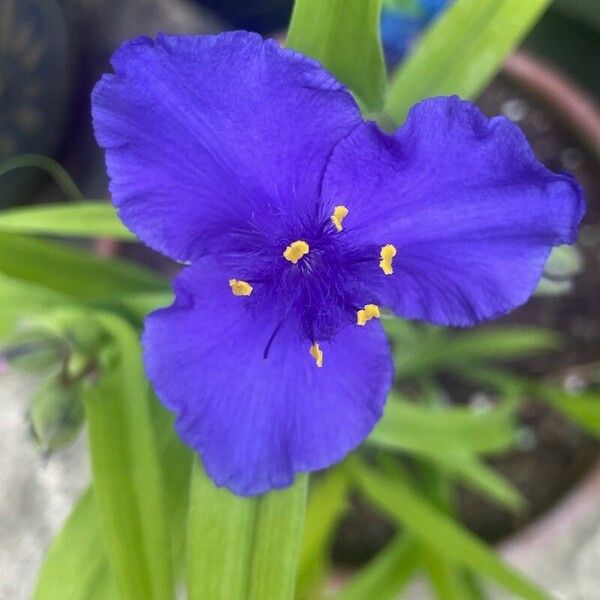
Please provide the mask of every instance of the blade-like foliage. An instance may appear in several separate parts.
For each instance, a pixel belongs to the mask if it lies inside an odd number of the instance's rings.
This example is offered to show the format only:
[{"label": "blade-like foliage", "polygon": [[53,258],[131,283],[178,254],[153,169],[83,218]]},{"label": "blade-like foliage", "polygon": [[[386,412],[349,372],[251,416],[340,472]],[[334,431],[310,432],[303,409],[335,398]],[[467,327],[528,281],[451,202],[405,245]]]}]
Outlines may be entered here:
[{"label": "blade-like foliage", "polygon": [[118,600],[119,596],[114,577],[111,572],[105,548],[102,526],[93,492],[90,487],[82,496],[60,532],[51,545],[40,571],[34,596],[34,600],[87,600],[91,599],[106,600]]},{"label": "blade-like foliage", "polygon": [[160,600],[172,598],[174,587],[172,543],[167,522],[163,484],[156,438],[152,425],[148,396],[148,385],[144,376],[137,335],[127,324],[116,317],[108,314],[95,316],[112,338],[117,363],[104,369],[98,382],[87,389],[84,397],[88,426],[94,490],[103,524],[109,559],[121,597],[129,598],[143,598]]},{"label": "blade-like foliage", "polygon": [[168,287],[163,279],[144,268],[119,261],[99,258],[79,248],[14,234],[0,233],[0,272],[13,278],[38,285],[78,300],[113,300],[123,295],[134,293],[163,291]]},{"label": "blade-like foliage", "polygon": [[419,101],[429,97],[456,94],[466,99],[472,99],[483,89],[501,66],[506,56],[516,47],[549,4],[551,0],[456,0],[423,37],[407,60],[392,79],[383,112],[398,124],[403,122],[410,107]]},{"label": "blade-like foliage", "polygon": [[188,596],[190,600],[259,600],[265,598],[272,600],[291,600],[294,596],[295,581],[306,503],[307,476],[298,476],[295,483],[287,489],[252,498],[236,496],[227,490],[217,488],[197,463],[193,471],[188,531],[187,568]]},{"label": "blade-like foliage", "polygon": [[335,600],[363,600],[369,598],[380,600],[393,600],[398,597],[402,589],[410,580],[418,565],[420,557],[420,547],[411,536],[399,535],[382,551],[363,568],[344,588],[335,598]]},{"label": "blade-like foliage", "polygon": [[392,394],[386,405],[384,414],[368,439],[371,443],[390,448],[417,451],[463,452],[467,451],[482,453],[497,452],[508,449],[514,445],[517,433],[514,424],[514,405],[510,402],[488,411],[474,411],[467,407],[442,408],[430,408],[398,399],[398,395]]},{"label": "blade-like foliage", "polygon": [[106,237],[127,240],[134,240],[135,236],[125,228],[118,218],[114,207],[106,202],[88,201],[86,202],[74,202],[12,209],[0,212],[0,231],[11,233],[82,237]]},{"label": "blade-like foliage", "polygon": [[381,0],[296,0],[287,39],[288,46],[318,60],[355,94],[362,106],[368,111],[378,110],[383,104],[385,84],[385,69],[379,34],[379,23],[381,8]]},{"label": "blade-like foliage", "polygon": [[490,578],[514,594],[527,600],[550,600],[545,592],[502,561],[498,556],[481,541],[451,518],[441,512],[400,479],[393,479],[374,473],[355,462],[352,467],[362,490],[368,498],[424,543],[439,552],[449,564],[465,567]]}]

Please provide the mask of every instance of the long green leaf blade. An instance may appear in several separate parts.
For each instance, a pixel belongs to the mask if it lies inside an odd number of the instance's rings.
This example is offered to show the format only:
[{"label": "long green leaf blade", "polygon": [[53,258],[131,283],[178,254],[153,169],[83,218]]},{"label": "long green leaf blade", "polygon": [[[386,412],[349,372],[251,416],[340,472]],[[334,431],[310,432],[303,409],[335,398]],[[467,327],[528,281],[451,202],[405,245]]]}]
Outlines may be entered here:
[{"label": "long green leaf blade", "polygon": [[450,453],[446,454],[430,455],[432,459],[442,471],[457,479],[502,505],[514,511],[521,511],[525,508],[526,500],[519,491],[508,481],[474,456],[466,453]]},{"label": "long green leaf blade", "polygon": [[455,566],[448,562],[437,552],[425,546],[421,553],[421,561],[430,584],[436,598],[440,600],[470,600],[470,594],[463,581],[460,572]]},{"label": "long green leaf blade", "polygon": [[363,568],[358,573],[335,598],[335,600],[362,600],[370,598],[381,600],[393,600],[398,597],[403,587],[409,582],[417,567],[420,556],[419,545],[408,535],[399,536]]},{"label": "long green leaf blade", "polygon": [[381,8],[381,0],[296,0],[287,39],[288,46],[318,60],[355,94],[363,106],[369,111],[379,110],[383,104],[386,76],[379,34],[379,23]]},{"label": "long green leaf blade", "polygon": [[148,389],[141,362],[139,344],[136,333],[124,322],[112,315],[107,314],[96,317],[113,338],[117,357],[117,364],[102,374],[98,383],[88,388],[84,398],[87,416],[94,488],[105,532],[109,559],[122,598],[160,600],[173,598],[174,581],[171,549],[172,545],[166,518],[160,467],[155,437],[151,422],[148,399]]},{"label": "long green leaf blade", "polygon": [[101,300],[112,301],[123,295],[142,292],[157,292],[167,290],[167,284],[162,278],[144,268],[119,261],[99,258],[84,250],[63,244],[12,234],[0,233],[0,272],[13,278],[41,286],[79,300]]},{"label": "long green leaf blade", "polygon": [[317,480],[311,482],[306,513],[306,520],[301,547],[297,581],[297,595],[301,598],[313,598],[315,590],[325,577],[329,566],[329,552],[334,538],[334,529],[346,511],[348,506],[349,482],[342,468],[335,468],[327,471]]},{"label": "long green leaf blade", "polygon": [[251,573],[248,600],[290,600],[294,598],[295,583],[306,510],[308,474],[296,475],[296,481],[286,489],[273,491],[260,498],[254,533]]},{"label": "long green leaf blade", "polygon": [[193,466],[187,541],[187,587],[189,600],[247,600],[247,593],[250,575],[252,542],[258,500],[254,498],[243,498],[233,495],[225,489],[216,487],[196,461]]},{"label": "long green leaf blade", "polygon": [[[108,559],[102,523],[96,500],[91,486],[79,500],[62,529],[52,543],[39,573],[34,600],[118,600],[118,592]],[[177,563],[181,563],[188,503],[189,477],[192,452],[180,442],[173,428],[172,417],[156,400],[152,404],[153,420],[159,446],[165,489],[165,498],[173,541],[174,555],[177,559]]]},{"label": "long green leaf blade", "polygon": [[134,235],[125,228],[118,218],[114,207],[106,202],[88,201],[86,202],[72,202],[12,209],[0,212],[0,231],[10,233],[84,237],[106,237],[131,241],[135,239]]},{"label": "long green leaf blade", "polygon": [[395,352],[396,378],[402,379],[444,371],[456,373],[477,364],[499,361],[507,361],[542,353],[557,348],[560,343],[560,336],[556,333],[546,329],[531,327],[505,327],[483,328],[457,332],[449,332],[445,330],[429,328],[409,345],[411,350],[407,350],[402,333],[396,325],[396,320],[391,320],[386,328],[390,337],[396,348]]},{"label": "long green leaf blade", "polygon": [[293,598],[297,564],[305,509],[307,477],[303,475],[289,488],[253,498],[239,497],[224,489],[217,488],[197,462],[193,470],[188,533],[187,572],[188,596],[190,600],[263,600],[289,600]]},{"label": "long green leaf blade", "polygon": [[508,54],[516,47],[549,4],[551,0],[457,0],[430,29],[423,37],[411,55],[392,79],[383,112],[398,123],[402,123],[411,106],[427,97],[456,94],[466,99],[475,97],[493,77]]},{"label": "long green leaf blade", "polygon": [[432,452],[463,452],[490,453],[505,450],[513,446],[517,437],[517,431],[514,425],[514,408],[511,403],[485,412],[477,412],[467,408],[458,407],[450,408],[430,408],[399,400],[392,394],[386,405],[384,415],[368,438],[368,442],[381,446],[400,450]]},{"label": "long green leaf blade", "polygon": [[533,385],[532,391],[551,404],[557,410],[596,437],[600,437],[600,393],[593,391],[584,392],[578,395],[570,394],[562,389],[549,386],[537,386]]},{"label": "long green leaf blade", "polygon": [[88,600],[95,598],[106,600],[119,600],[115,581],[110,569],[104,545],[103,533],[93,492],[91,488],[84,493],[62,529],[51,545],[40,571],[34,596],[34,600]]},{"label": "long green leaf blade", "polygon": [[433,506],[428,501],[399,479],[392,479],[372,473],[366,468],[353,463],[353,469],[364,492],[373,503],[385,511],[426,544],[434,548],[452,564],[469,568],[492,579],[514,594],[527,600],[549,600],[549,596],[542,590],[506,564],[490,549],[476,537]]}]

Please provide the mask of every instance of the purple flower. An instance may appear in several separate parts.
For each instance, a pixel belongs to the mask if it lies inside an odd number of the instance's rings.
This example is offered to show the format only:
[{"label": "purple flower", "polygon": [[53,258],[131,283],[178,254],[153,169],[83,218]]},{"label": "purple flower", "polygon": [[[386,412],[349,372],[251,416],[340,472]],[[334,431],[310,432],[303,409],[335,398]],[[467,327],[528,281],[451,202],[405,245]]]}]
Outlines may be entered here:
[{"label": "purple flower", "polygon": [[445,325],[471,325],[503,314],[526,301],[535,287],[552,246],[573,242],[584,208],[581,192],[571,176],[552,174],[537,161],[519,128],[504,118],[487,119],[474,106],[455,98],[434,98],[414,106],[405,125],[389,136],[372,123],[363,121],[351,94],[315,61],[247,32],[232,32],[216,36],[139,38],[124,45],[113,56],[114,75],[104,75],[92,95],[96,139],[105,150],[113,200],[123,221],[145,244],[188,265],[175,280],[175,303],[148,316],[143,339],[146,369],[161,401],[177,415],[176,427],[182,439],[199,453],[213,481],[246,496],[289,485],[296,472],[318,470],[340,460],[367,436],[380,416],[393,377],[390,352],[378,317],[383,306],[400,316]]}]

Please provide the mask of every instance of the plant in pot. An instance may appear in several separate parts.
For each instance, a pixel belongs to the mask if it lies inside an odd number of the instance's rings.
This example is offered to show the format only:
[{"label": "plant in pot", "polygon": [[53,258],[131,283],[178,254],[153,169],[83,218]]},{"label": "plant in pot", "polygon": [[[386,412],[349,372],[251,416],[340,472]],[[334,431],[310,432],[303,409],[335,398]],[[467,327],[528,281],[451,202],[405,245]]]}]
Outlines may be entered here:
[{"label": "plant in pot", "polygon": [[[108,597],[173,598],[176,581],[185,583],[189,598],[267,598],[320,597],[329,566],[332,535],[352,494],[359,494],[389,516],[399,528],[392,541],[338,593],[340,598],[383,598],[396,596],[417,571],[425,574],[439,598],[480,598],[484,592],[480,581],[490,578],[516,596],[545,599],[545,592],[499,558],[492,549],[458,522],[453,487],[460,481],[514,510],[524,506],[520,492],[483,461],[485,457],[511,449],[523,439],[517,419],[524,393],[541,396],[594,431],[597,406],[592,392],[574,400],[556,384],[497,369],[496,358],[515,359],[552,347],[557,341],[553,333],[522,327],[486,329],[455,333],[383,317],[396,357],[395,383],[384,416],[362,447],[339,464],[313,476],[308,490],[304,474],[289,488],[245,499],[213,484],[192,452],[174,434],[171,415],[158,403],[144,379],[138,338],[143,318],[151,310],[168,304],[171,293],[163,277],[117,259],[105,260],[35,236],[107,237],[131,242],[110,205],[91,202],[5,212],[0,217],[0,267],[4,292],[3,329],[19,327],[57,341],[64,350],[52,362],[66,386],[75,386],[85,407],[94,480],[50,549],[39,578],[36,598],[54,598],[71,589],[73,598]],[[468,98],[478,94],[545,7],[545,1],[498,0],[487,4],[458,0],[422,39],[411,57],[391,79],[387,92],[379,35],[379,3],[300,0],[295,5],[287,46],[318,59],[350,88],[365,114],[389,130],[403,121],[410,106],[425,97],[456,93]],[[449,406],[445,393],[448,374],[470,393],[483,385],[488,397],[460,406]],[[282,255],[294,265],[310,251],[306,242],[296,241]],[[548,280],[574,258],[558,254],[548,266]],[[229,281],[235,297],[252,294],[252,282]],[[26,354],[32,345],[21,339],[9,346],[8,358]],[[382,250],[380,269],[390,271],[393,255]],[[345,215],[336,208],[331,221],[340,233]],[[315,343],[309,351],[319,369],[324,357]],[[362,325],[380,313],[364,305]],[[105,137],[102,145],[118,148]]]}]

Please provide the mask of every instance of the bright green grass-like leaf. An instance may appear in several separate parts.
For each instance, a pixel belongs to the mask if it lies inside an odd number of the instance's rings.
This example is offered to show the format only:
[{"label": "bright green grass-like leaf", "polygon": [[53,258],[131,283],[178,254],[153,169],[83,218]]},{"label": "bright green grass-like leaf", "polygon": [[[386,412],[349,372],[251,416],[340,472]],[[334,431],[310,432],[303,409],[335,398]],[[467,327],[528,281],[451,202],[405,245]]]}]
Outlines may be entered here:
[{"label": "bright green grass-like leaf", "polygon": [[[34,600],[111,600],[119,598],[116,583],[109,564],[101,518],[91,487],[80,499],[63,527],[51,545],[39,574]],[[173,553],[178,564],[183,564],[183,551],[188,503],[189,480],[192,452],[180,442],[173,428],[172,417],[154,398],[151,404],[154,427],[156,431],[164,482],[166,506],[173,542]]]},{"label": "bright green grass-like leaf", "polygon": [[468,568],[493,580],[517,596],[529,600],[549,600],[549,595],[505,563],[479,539],[433,506],[428,501],[400,479],[391,479],[372,472],[356,461],[352,465],[352,470],[362,490],[371,501],[388,514],[424,544],[433,548],[451,564]]},{"label": "bright green grass-like leaf", "polygon": [[247,600],[250,574],[253,536],[258,499],[237,497],[225,489],[216,487],[199,464],[195,462],[192,471],[192,480],[187,540],[187,587],[189,600],[202,600],[209,598],[216,600]]},{"label": "bright green grass-like leaf", "polygon": [[386,75],[379,33],[381,5],[381,0],[296,0],[288,33],[287,46],[318,60],[355,94],[362,106],[368,111],[379,110],[383,104]]},{"label": "bright green grass-like leaf", "polygon": [[496,368],[487,368],[477,367],[465,371],[465,377],[471,381],[488,385],[505,393],[519,394],[548,402],[558,411],[596,437],[600,437],[600,393],[593,390],[586,391],[578,394],[571,394],[557,386],[543,383],[541,384],[533,380],[515,375]]},{"label": "bright green grass-like leaf", "polygon": [[414,338],[408,347],[404,342],[403,329],[394,326],[393,322],[385,326],[391,340],[396,346],[394,353],[397,379],[401,379],[434,373],[443,370],[456,373],[477,363],[512,360],[545,352],[557,348],[560,343],[560,335],[546,329],[530,327],[503,327],[485,328],[456,332],[435,328],[422,329],[419,336]]},{"label": "bright green grass-like leaf", "polygon": [[383,111],[398,124],[403,122],[411,106],[427,97],[456,94],[466,99],[472,99],[484,88],[501,66],[505,58],[520,42],[549,4],[551,0],[456,0],[423,37],[392,79]]},{"label": "bright green grass-like leaf", "polygon": [[600,393],[592,391],[584,392],[580,394],[571,394],[559,388],[555,388],[547,385],[543,386],[537,386],[533,385],[531,391],[539,397],[547,402],[566,417],[576,423],[588,432],[600,438]]},{"label": "bright green grass-like leaf", "polygon": [[421,554],[421,564],[424,568],[428,580],[434,593],[434,597],[440,600],[470,600],[470,593],[463,580],[459,569],[444,559],[438,552],[427,547],[423,547]]},{"label": "bright green grass-like leaf", "polygon": [[294,593],[294,587],[306,501],[307,475],[299,476],[290,488],[251,498],[237,496],[225,489],[217,488],[197,462],[193,470],[188,533],[187,573],[188,595],[189,600],[263,600],[292,600]]},{"label": "bright green grass-like leaf", "polygon": [[93,492],[91,487],[81,498],[60,532],[50,547],[39,574],[34,600],[88,600],[92,599],[105,600],[119,600],[118,592],[115,580],[111,572],[105,549],[102,528]]},{"label": "bright green grass-like leaf", "polygon": [[410,580],[417,569],[420,557],[420,547],[410,535],[399,535],[394,539],[381,552],[364,567],[354,577],[335,598],[335,600],[363,600],[367,599],[388,600],[394,600]]},{"label": "bright green grass-like leaf", "polygon": [[329,557],[330,548],[333,542],[334,529],[348,508],[348,479],[342,468],[334,468],[323,473],[321,477],[311,482],[306,513],[306,522],[302,540],[297,581],[297,597],[310,599],[315,596],[314,591],[325,577],[330,562]]},{"label": "bright green grass-like leaf", "polygon": [[84,395],[88,426],[94,488],[106,538],[109,559],[121,597],[136,599],[169,599],[173,597],[174,583],[172,556],[172,543],[167,522],[159,456],[151,420],[148,398],[148,386],[144,377],[137,334],[125,322],[110,314],[95,315],[113,339],[117,353],[117,364],[103,372],[98,382],[87,389]]},{"label": "bright green grass-like leaf", "polygon": [[368,443],[388,449],[411,453],[431,461],[444,472],[512,510],[523,510],[524,500],[520,493],[507,481],[479,460],[475,454],[505,451],[516,444],[518,433],[514,419],[515,402],[511,402],[483,412],[465,408],[426,407],[398,400],[394,394],[388,402],[383,417],[368,439]]},{"label": "bright green grass-like leaf", "polygon": [[118,218],[114,207],[107,202],[91,201],[74,202],[17,208],[0,212],[0,231],[11,233],[83,237],[106,237],[132,241],[136,239],[134,235],[125,228]]},{"label": "bright green grass-like leaf", "polygon": [[509,403],[488,411],[475,411],[466,407],[445,408],[441,407],[426,407],[400,400],[394,393],[388,400],[383,416],[368,439],[370,443],[389,448],[417,451],[473,452],[482,453],[500,452],[513,446],[516,440],[516,430],[514,426],[514,405]]},{"label": "bright green grass-like leaf", "polygon": [[430,453],[430,458],[443,472],[485,495],[485,496],[514,511],[522,511],[527,503],[521,493],[507,480],[474,456],[467,453],[458,453],[436,454]]},{"label": "bright green grass-like leaf", "polygon": [[82,249],[61,244],[14,234],[0,233],[0,272],[13,278],[34,284],[82,301],[102,300],[113,301],[123,295],[142,292],[155,292],[168,290],[167,283],[157,275],[144,268],[120,261],[99,258]]},{"label": "bright green grass-like leaf", "polygon": [[258,510],[255,525],[253,540],[252,563],[250,575],[249,600],[261,600],[265,598],[272,600],[290,600],[294,597],[296,576],[304,524],[307,498],[308,474],[296,475],[296,481],[288,489],[272,491],[258,499]]}]

